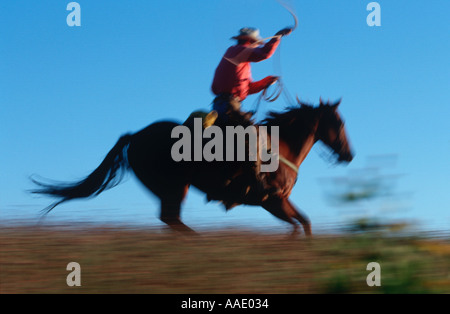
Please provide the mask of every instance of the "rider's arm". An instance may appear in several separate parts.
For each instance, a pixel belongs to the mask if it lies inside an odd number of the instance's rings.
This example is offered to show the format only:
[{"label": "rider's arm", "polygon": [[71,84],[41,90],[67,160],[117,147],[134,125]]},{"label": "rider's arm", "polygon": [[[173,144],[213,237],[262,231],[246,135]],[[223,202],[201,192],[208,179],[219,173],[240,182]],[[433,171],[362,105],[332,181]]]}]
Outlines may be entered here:
[{"label": "rider's arm", "polygon": [[252,50],[248,57],[247,62],[257,62],[265,60],[271,57],[274,53],[278,46],[279,45],[281,36],[276,36],[273,38],[263,46],[254,48],[251,48]]},{"label": "rider's arm", "polygon": [[293,28],[287,27],[277,32],[273,38],[263,46],[261,47],[253,48],[252,52],[247,60],[249,62],[257,62],[270,58],[273,54],[278,46],[282,37],[289,35],[293,30]]},{"label": "rider's arm", "polygon": [[254,94],[259,92],[273,83],[279,78],[275,76],[268,76],[263,79],[258,81],[252,82],[249,83],[249,94]]}]

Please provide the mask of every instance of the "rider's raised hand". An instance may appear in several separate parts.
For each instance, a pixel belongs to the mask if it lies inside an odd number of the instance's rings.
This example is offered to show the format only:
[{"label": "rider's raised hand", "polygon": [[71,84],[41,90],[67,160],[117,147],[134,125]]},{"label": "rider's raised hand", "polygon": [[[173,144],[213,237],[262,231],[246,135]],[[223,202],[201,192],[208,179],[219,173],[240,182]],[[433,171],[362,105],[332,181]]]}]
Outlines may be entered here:
[{"label": "rider's raised hand", "polygon": [[292,33],[293,29],[290,27],[286,28],[285,28],[279,31],[274,35],[277,36],[283,36],[281,37],[285,36],[290,35],[288,34]]}]

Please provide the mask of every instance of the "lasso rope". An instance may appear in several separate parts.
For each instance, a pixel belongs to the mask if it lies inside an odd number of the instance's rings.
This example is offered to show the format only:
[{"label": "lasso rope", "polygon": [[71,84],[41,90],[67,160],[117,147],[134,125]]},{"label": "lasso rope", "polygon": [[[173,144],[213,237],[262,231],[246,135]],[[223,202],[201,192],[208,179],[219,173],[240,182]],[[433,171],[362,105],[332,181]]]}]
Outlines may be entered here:
[{"label": "lasso rope", "polygon": [[[277,2],[287,10],[292,16],[294,20],[294,25],[292,28],[292,32],[295,31],[298,26],[298,19],[292,7],[285,2],[281,0],[277,0]],[[286,102],[291,106],[295,104],[294,100],[287,90],[287,89],[283,84],[282,89],[283,95],[285,99]],[[281,65],[281,60],[280,60],[279,65],[278,65],[280,69],[280,76],[282,76]],[[280,59],[281,59],[281,53],[279,55]],[[281,51],[281,49],[280,48],[280,53]]]},{"label": "lasso rope", "polygon": [[287,10],[289,11],[289,12],[293,17],[295,22],[293,27],[292,29],[294,32],[298,25],[298,19],[294,11],[288,4],[283,1],[279,0],[276,1],[281,5]]},{"label": "lasso rope", "polygon": [[[266,87],[262,92],[256,101],[256,106],[252,113],[256,113],[258,111],[261,101],[263,100],[267,102],[273,102],[277,100],[282,93],[285,98],[286,102],[291,105],[295,104],[293,99],[285,87],[282,81],[280,76],[276,82],[274,90],[271,94],[268,94],[269,87],[275,84],[273,84]],[[294,11],[288,4],[280,0],[276,1],[281,5],[291,14],[294,19],[294,25],[292,28],[292,33],[298,26],[298,19]],[[280,37],[282,36],[273,36],[265,38],[254,44],[259,46],[261,43],[273,38]],[[281,67],[281,61],[280,63],[280,69]]]},{"label": "lasso rope", "polygon": [[[255,110],[254,108],[253,113],[256,113],[258,110],[262,100],[266,101],[267,102],[273,102],[277,100],[283,91],[284,90],[283,85],[280,77],[274,84],[270,85],[263,89],[263,90],[259,96],[256,101]],[[274,91],[270,94],[269,95],[268,91],[271,85],[275,85]]]}]

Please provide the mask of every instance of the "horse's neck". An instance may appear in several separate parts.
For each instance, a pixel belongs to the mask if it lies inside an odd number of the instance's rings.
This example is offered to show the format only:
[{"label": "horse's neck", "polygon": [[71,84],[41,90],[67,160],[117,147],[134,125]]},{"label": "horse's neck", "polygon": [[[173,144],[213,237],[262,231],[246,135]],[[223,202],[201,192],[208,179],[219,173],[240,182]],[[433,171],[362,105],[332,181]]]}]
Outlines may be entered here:
[{"label": "horse's neck", "polygon": [[295,152],[291,145],[282,139],[280,139],[279,144],[279,154],[287,159],[293,163],[299,168],[311,150],[315,143],[315,137],[313,133],[304,138],[300,146],[301,148],[299,152]]},{"label": "horse's neck", "polygon": [[318,120],[312,124],[310,129],[305,132],[298,132],[298,133],[294,130],[290,130],[290,133],[300,134],[298,138],[289,136],[285,138],[281,135],[279,141],[279,154],[293,163],[298,167],[302,164],[316,142],[316,134],[318,127]]},{"label": "horse's neck", "polygon": [[[278,152],[280,156],[282,156],[297,166],[297,168],[300,166],[310,152],[316,141],[315,137],[315,133],[312,132],[302,140],[300,144],[300,149],[297,154],[292,146],[294,146],[281,138],[279,138],[278,145]],[[268,133],[267,142],[268,143],[262,142],[266,149],[272,147],[272,135]],[[298,145],[298,143],[295,144]]]}]

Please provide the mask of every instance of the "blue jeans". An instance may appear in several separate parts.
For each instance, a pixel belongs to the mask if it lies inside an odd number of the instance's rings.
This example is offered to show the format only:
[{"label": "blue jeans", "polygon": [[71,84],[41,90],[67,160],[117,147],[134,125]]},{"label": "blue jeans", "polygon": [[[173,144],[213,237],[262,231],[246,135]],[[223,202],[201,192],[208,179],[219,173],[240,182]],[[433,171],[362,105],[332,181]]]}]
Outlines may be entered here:
[{"label": "blue jeans", "polygon": [[219,117],[223,122],[227,122],[229,120],[230,116],[233,112],[240,112],[241,104],[241,103],[238,98],[235,97],[230,94],[220,94],[214,99],[213,104],[213,109],[217,112]]}]

